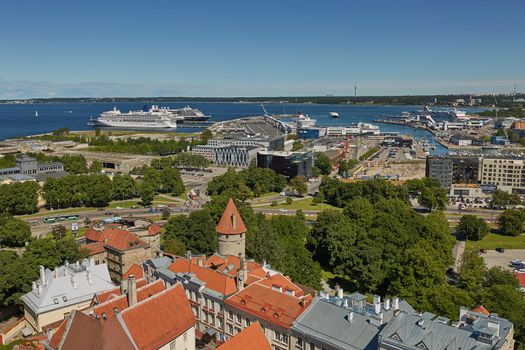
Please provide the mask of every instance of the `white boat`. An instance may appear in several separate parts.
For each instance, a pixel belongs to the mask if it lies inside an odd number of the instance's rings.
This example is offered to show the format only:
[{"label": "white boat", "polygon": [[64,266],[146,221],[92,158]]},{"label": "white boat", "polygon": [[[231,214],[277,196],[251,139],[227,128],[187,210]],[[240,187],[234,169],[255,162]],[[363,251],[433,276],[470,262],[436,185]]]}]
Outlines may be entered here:
[{"label": "white boat", "polygon": [[340,136],[351,135],[355,136],[360,135],[380,135],[380,130],[378,126],[372,124],[359,122],[348,127],[344,126],[338,127],[326,127],[328,137],[329,136]]},{"label": "white boat", "polygon": [[453,109],[450,113],[453,118],[459,120],[468,120],[469,118],[466,113],[465,111],[461,111],[456,109]]},{"label": "white boat", "polygon": [[115,107],[110,111],[103,112],[98,118],[90,120],[89,125],[108,127],[133,128],[177,128],[176,119],[168,109],[160,108],[154,105],[150,108],[145,107],[141,110],[130,111],[126,113],[123,113]]},{"label": "white boat", "polygon": [[38,117],[39,116],[38,111],[37,109],[35,112],[35,115],[33,116]]},{"label": "white boat", "polygon": [[183,108],[175,109],[166,109],[170,112],[175,116],[177,120],[184,122],[191,121],[195,122],[202,121],[206,121],[212,116],[203,114],[199,109],[192,108],[188,105]]},{"label": "white boat", "polygon": [[329,117],[332,118],[339,118],[339,114],[336,112],[329,112]]},{"label": "white boat", "polygon": [[315,119],[311,119],[308,115],[300,114],[299,114],[296,119],[297,127],[299,129],[310,128],[315,126],[316,122],[316,120]]}]

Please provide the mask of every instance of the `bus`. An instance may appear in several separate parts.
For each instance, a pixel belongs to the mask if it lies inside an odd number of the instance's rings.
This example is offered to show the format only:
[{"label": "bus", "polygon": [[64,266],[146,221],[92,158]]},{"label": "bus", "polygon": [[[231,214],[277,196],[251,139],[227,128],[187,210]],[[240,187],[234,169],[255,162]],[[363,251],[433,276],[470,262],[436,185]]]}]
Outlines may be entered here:
[{"label": "bus", "polygon": [[68,214],[64,215],[50,216],[44,217],[44,222],[47,223],[54,223],[62,221],[71,221],[78,220],[80,219],[80,215],[76,214]]}]

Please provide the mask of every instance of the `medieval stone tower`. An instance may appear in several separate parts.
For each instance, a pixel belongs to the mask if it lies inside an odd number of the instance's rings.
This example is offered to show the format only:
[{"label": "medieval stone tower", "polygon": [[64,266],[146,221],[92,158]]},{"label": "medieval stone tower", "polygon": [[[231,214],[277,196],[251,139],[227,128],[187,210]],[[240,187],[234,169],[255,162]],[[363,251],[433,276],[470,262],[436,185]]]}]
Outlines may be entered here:
[{"label": "medieval stone tower", "polygon": [[245,254],[245,236],[247,230],[233,200],[231,197],[216,228],[216,231],[218,235],[218,254],[223,256],[230,255],[239,256],[241,253],[244,258]]}]

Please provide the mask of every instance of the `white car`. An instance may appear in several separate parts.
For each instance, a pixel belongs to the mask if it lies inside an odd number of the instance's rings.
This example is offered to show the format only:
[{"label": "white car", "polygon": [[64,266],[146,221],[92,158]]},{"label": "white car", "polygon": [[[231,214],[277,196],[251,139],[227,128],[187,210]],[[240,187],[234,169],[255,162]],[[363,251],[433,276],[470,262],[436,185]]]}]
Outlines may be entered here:
[{"label": "white car", "polygon": [[279,209],[279,212],[286,213],[284,212],[288,212],[288,210],[286,209]]}]

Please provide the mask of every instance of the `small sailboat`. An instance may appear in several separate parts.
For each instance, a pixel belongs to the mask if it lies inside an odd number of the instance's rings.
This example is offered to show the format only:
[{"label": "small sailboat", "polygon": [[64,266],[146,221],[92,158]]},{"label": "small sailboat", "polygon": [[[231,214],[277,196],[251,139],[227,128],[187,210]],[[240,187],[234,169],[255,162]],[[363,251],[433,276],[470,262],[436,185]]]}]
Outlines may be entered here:
[{"label": "small sailboat", "polygon": [[329,114],[330,118],[339,118],[339,114],[336,112],[330,112]]},{"label": "small sailboat", "polygon": [[38,111],[37,109],[35,112],[35,115],[33,116],[38,117],[39,116]]}]

